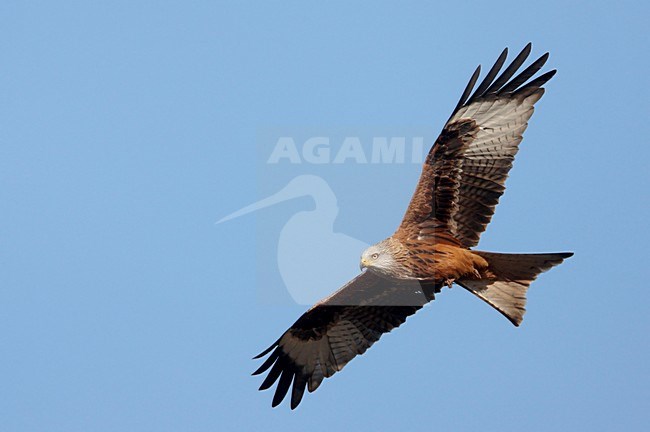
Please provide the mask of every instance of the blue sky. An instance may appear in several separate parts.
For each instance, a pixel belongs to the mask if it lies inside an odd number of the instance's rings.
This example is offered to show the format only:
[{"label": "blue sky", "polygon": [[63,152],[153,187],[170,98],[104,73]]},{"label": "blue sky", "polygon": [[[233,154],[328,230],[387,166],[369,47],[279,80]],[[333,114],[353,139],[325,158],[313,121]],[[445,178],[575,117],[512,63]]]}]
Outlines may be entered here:
[{"label": "blue sky", "polygon": [[[249,2],[7,2],[0,5],[0,264],[0,429],[8,431],[158,431],[379,429],[446,430],[643,430],[650,420],[649,291],[647,287],[648,144],[645,132],[650,103],[647,21],[650,10],[644,2],[487,2],[481,5],[467,2],[355,2],[256,4]],[[532,285],[526,319],[518,329],[462,289],[445,290],[437,300],[305,398],[299,410],[270,409],[271,394],[256,392],[261,380],[248,375],[259,365],[249,359],[276,339],[306,308],[286,300],[273,305],[260,300],[260,287],[278,288],[279,277],[260,278],[259,261],[275,254],[260,241],[259,227],[314,206],[304,197],[216,226],[215,221],[261,197],[259,132],[276,127],[300,129],[442,127],[476,64],[491,64],[505,45],[516,51],[532,40],[536,55],[550,50],[549,68],[559,69],[531,122],[502,201],[479,248],[498,251],[576,251],[576,256]],[[399,221],[417,179],[420,168],[380,166],[356,174],[354,168],[328,172],[340,207],[335,228],[371,244],[389,235]]]}]

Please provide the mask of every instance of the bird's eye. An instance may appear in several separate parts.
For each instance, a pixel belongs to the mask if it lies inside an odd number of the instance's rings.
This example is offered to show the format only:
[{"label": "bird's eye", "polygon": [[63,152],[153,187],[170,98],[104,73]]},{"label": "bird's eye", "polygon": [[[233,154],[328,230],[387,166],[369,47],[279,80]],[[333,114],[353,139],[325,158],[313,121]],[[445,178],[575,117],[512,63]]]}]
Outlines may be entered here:
[{"label": "bird's eye", "polygon": [[379,255],[378,253],[375,253],[371,255],[372,260],[373,259],[377,259]]}]

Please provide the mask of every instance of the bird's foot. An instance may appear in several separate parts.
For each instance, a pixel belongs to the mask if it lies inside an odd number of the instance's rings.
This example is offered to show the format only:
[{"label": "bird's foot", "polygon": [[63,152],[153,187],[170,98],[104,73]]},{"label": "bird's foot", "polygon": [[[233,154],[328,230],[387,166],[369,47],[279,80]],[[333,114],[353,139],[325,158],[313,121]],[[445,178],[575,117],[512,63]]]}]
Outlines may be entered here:
[{"label": "bird's foot", "polygon": [[480,279],[482,278],[480,272],[476,269],[474,269],[473,272],[473,274],[476,279]]},{"label": "bird's foot", "polygon": [[448,278],[450,279],[446,279],[444,283],[445,283],[445,284],[448,288],[452,288],[452,284],[454,283],[454,279],[452,278]]}]

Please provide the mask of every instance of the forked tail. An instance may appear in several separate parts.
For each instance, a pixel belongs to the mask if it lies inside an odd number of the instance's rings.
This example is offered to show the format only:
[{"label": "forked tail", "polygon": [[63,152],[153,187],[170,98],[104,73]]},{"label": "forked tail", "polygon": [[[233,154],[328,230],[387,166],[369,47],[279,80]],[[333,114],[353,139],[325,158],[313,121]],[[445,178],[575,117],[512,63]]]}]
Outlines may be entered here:
[{"label": "forked tail", "polygon": [[461,279],[456,282],[489,304],[511,321],[515,326],[519,326],[525,313],[526,293],[531,282],[541,273],[563,262],[566,258],[571,257],[574,253],[520,254],[512,254],[472,251],[486,260],[490,266],[481,279]]}]

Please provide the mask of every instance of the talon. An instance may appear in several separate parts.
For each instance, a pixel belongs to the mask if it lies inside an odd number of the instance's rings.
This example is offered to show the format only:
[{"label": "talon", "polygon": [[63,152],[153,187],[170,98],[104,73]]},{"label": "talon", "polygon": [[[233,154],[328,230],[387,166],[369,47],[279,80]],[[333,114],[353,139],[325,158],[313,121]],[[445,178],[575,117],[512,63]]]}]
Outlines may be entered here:
[{"label": "talon", "polygon": [[476,269],[473,270],[473,274],[477,279],[481,279],[482,278],[480,272]]},{"label": "talon", "polygon": [[446,278],[445,283],[447,286],[447,287],[452,288],[452,284],[454,283],[454,279],[447,279]]}]

